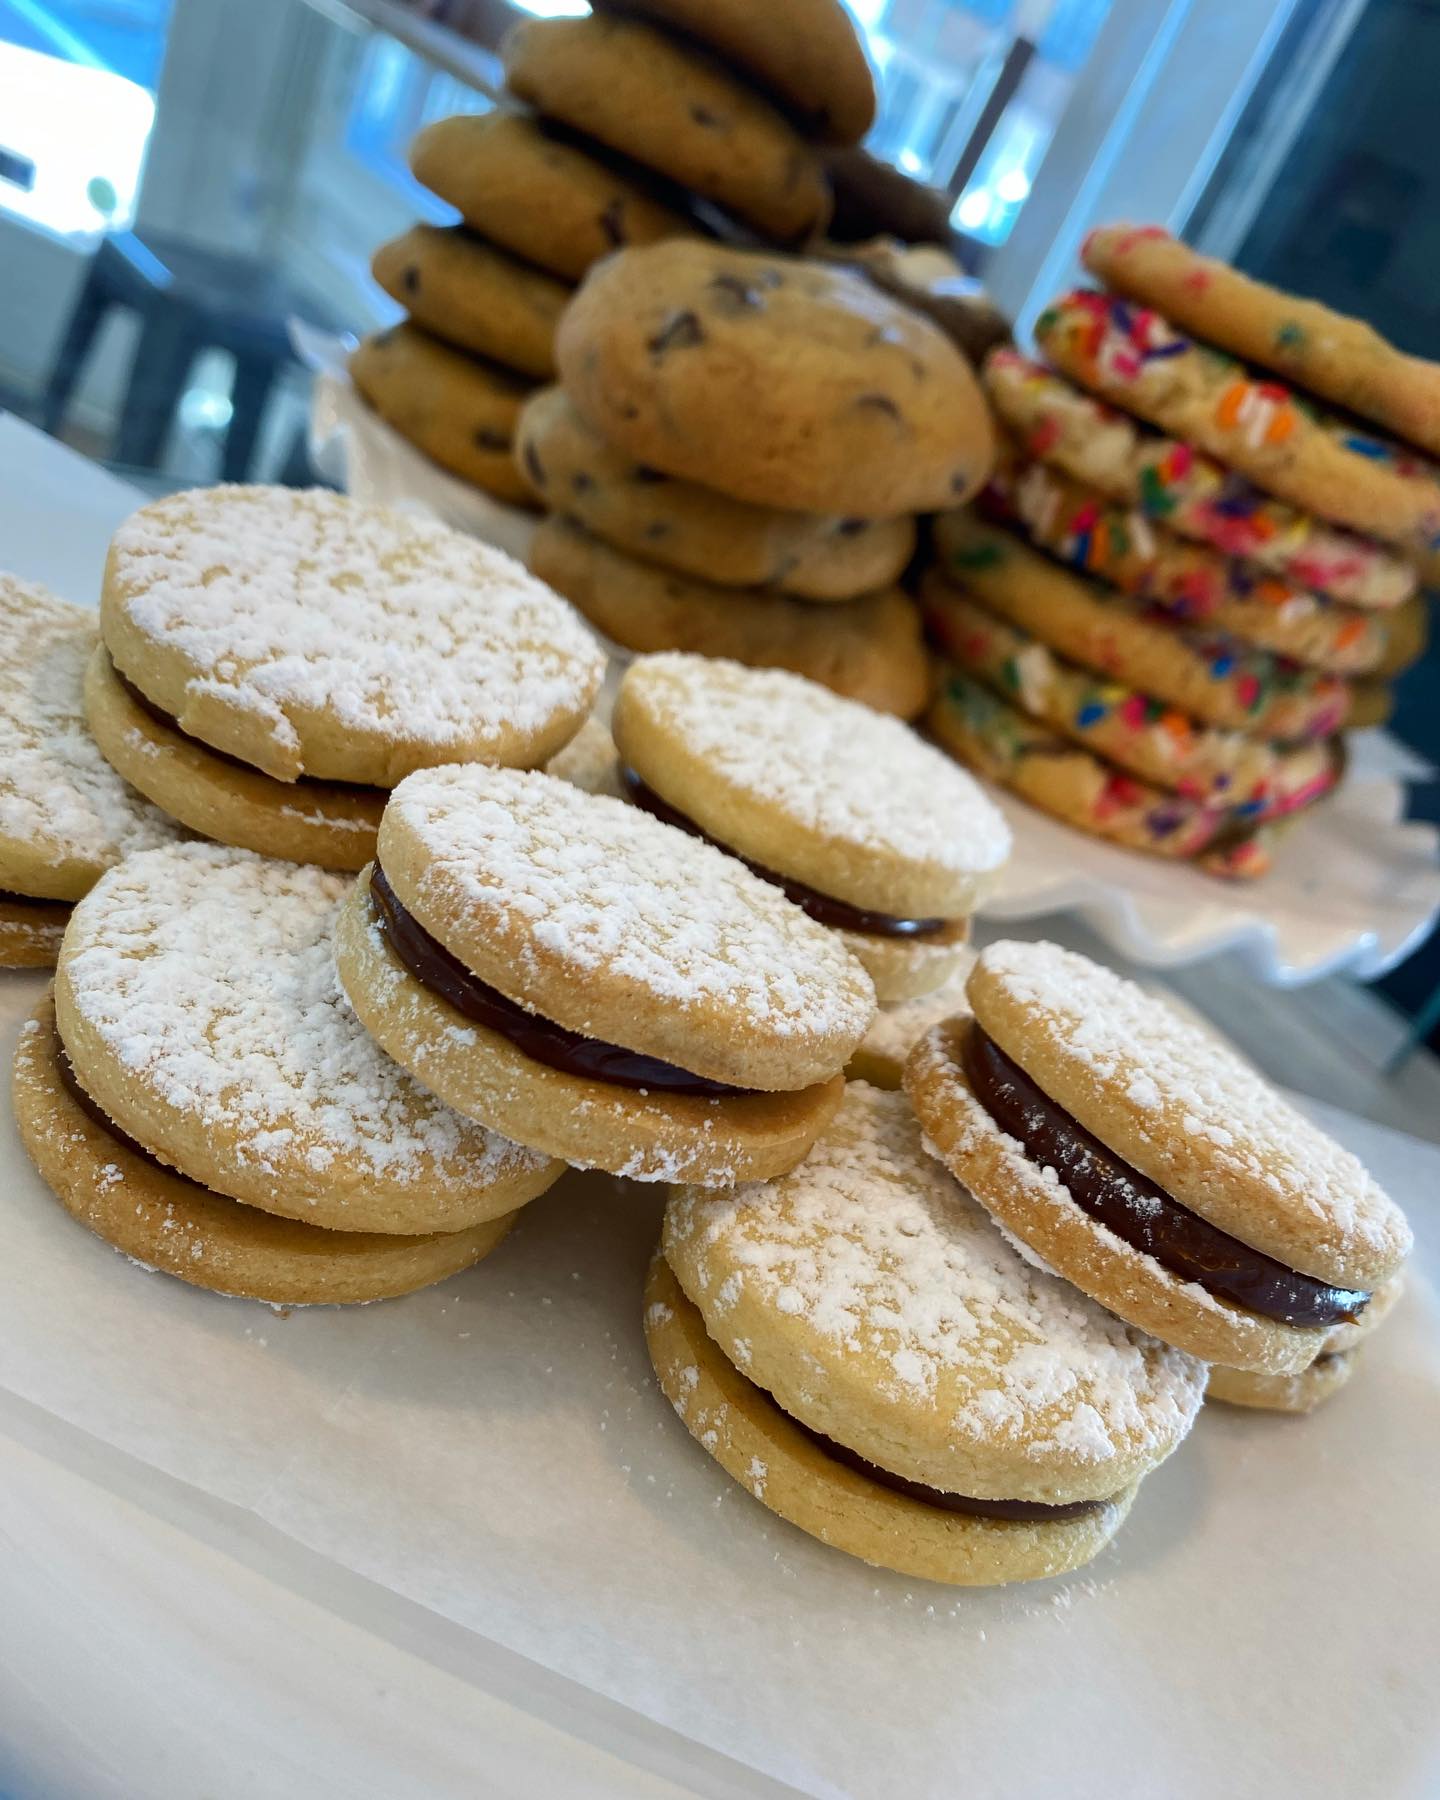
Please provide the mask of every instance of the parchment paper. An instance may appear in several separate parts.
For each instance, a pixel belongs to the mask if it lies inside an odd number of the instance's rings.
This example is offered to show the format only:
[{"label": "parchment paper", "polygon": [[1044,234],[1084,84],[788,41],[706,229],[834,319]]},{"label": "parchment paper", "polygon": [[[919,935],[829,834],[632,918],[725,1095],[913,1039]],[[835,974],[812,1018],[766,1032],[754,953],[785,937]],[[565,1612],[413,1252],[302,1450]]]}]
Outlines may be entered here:
[{"label": "parchment paper", "polygon": [[[829,1796],[1283,1797],[1433,1795],[1440,1777],[1435,1671],[1440,1665],[1440,1565],[1433,1522],[1440,1477],[1440,1323],[1432,1287],[1419,1277],[1340,1398],[1308,1422],[1208,1409],[1188,1443],[1145,1487],[1119,1540],[1086,1572],[1054,1582],[991,1592],[957,1591],[895,1578],[828,1551],[769,1515],[696,1447],[652,1386],[639,1327],[639,1283],[658,1220],[659,1193],[594,1177],[567,1177],[480,1268],[422,1296],[357,1310],[290,1314],[210,1297],[129,1265],[67,1218],[28,1167],[6,1108],[0,1123],[0,1385],[207,1492],[246,1507],[305,1545],[491,1639],[810,1794]],[[1433,1246],[1440,1151],[1336,1113],[1321,1114],[1401,1199]],[[0,977],[0,1056],[41,987],[38,977]]]}]

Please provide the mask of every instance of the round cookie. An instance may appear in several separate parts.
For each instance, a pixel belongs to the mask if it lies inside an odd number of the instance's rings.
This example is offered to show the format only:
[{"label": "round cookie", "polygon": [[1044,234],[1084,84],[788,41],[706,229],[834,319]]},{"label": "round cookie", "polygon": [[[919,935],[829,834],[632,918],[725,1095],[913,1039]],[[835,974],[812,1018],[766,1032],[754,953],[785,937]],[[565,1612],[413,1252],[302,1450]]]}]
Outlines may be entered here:
[{"label": "round cookie", "polygon": [[1036,340],[1057,367],[1099,395],[1214,456],[1293,505],[1398,546],[1417,559],[1440,552],[1440,470],[1404,446],[1360,431],[1348,419],[1323,412],[1279,381],[1254,379],[1244,365],[1182,334],[1157,313],[1113,296],[1077,289],[1050,305],[1035,321]]},{"label": "round cookie", "polygon": [[437,1282],[478,1262],[506,1236],[515,1215],[509,1213],[457,1232],[408,1236],[325,1229],[226,1200],[156,1161],[100,1124],[81,1106],[62,1070],[63,1047],[55,1024],[53,1000],[48,993],[22,1029],[14,1064],[12,1099],[20,1139],[51,1190],[73,1217],[135,1263],[223,1295],[261,1300],[273,1306],[362,1303],[397,1296]]},{"label": "round cookie", "polygon": [[0,889],[0,968],[51,967],[56,962],[71,909],[68,903],[32,899]]},{"label": "round cookie", "polygon": [[637,171],[624,171],[530,115],[497,107],[486,114],[460,114],[427,124],[412,142],[408,156],[415,178],[458,211],[469,228],[562,279],[577,282],[593,262],[628,244],[644,244],[694,232],[695,224],[679,207],[666,204]]},{"label": "round cookie", "polygon": [[904,1064],[913,1045],[934,1025],[968,1009],[964,986],[975,959],[975,951],[967,949],[956,973],[940,988],[916,999],[880,1007],[864,1039],[846,1066],[847,1081],[864,1081],[881,1089],[896,1090],[901,1087]]},{"label": "round cookie", "polygon": [[1269,871],[1268,833],[1237,829],[1228,810],[1163,791],[1122,771],[1026,715],[954,666],[945,668],[924,723],[929,734],[963,764],[1068,825],[1119,846],[1181,861],[1194,861],[1207,872],[1232,878],[1253,879]]},{"label": "round cookie", "polygon": [[771,0],[602,0],[601,9],[636,13],[704,44],[769,92],[807,135],[838,146],[859,143],[875,120],[876,87],[857,30],[840,0],[789,0],[778,6]]},{"label": "round cookie", "polygon": [[512,28],[501,49],[508,89],[550,117],[729,211],[764,235],[786,243],[802,240],[823,230],[830,214],[830,193],[819,157],[770,103],[701,50],[631,17],[595,16],[527,20]]},{"label": "round cookie", "polygon": [[333,935],[348,880],[216,845],[188,844],[140,854],[107,874],[72,914],[55,980],[56,1021],[80,1088],[107,1119],[156,1158],[216,1194],[320,1228],[415,1235],[467,1230],[509,1213],[553,1184],[562,1166],[454,1114],[382,1055],[343,1000],[334,968]]},{"label": "round cookie", "polygon": [[1191,444],[1164,437],[1092,397],[1046,367],[1005,346],[991,351],[982,369],[985,388],[1000,417],[1031,457],[1050,463],[1183,536],[1210,545],[1227,555],[1244,557],[1300,586],[1358,606],[1384,608],[1399,605],[1417,591],[1418,574],[1401,556],[1371,539],[1348,532],[1272,497]]},{"label": "round cookie", "polygon": [[415,323],[449,344],[540,379],[554,375],[553,334],[573,290],[552,276],[521,261],[464,228],[418,224],[374,252],[372,274],[379,285],[406,308]]},{"label": "round cookie", "polygon": [[572,736],[588,713],[604,669],[598,646],[572,610],[504,553],[426,518],[360,505],[336,493],[260,487],[221,487],[176,494],[141,508],[116,532],[107,562],[101,600],[102,635],[117,670],[184,732],[287,783],[303,776],[388,787],[417,766],[468,759],[541,763]]},{"label": "round cookie", "polygon": [[[1205,1372],[1195,1361],[1142,1336],[1021,1258],[968,1196],[927,1156],[905,1097],[856,1083],[805,1161],[786,1176],[727,1195],[679,1188],[666,1211],[660,1247],[676,1286],[700,1317],[714,1387],[733,1389],[746,1433],[771,1429],[783,1461],[772,1473],[764,1456],[735,1470],[756,1496],[813,1535],[907,1573],[980,1584],[1055,1573],[1108,1540],[1131,1488],[1182,1441],[1200,1404]],[[687,1394],[684,1375],[662,1354],[660,1376],[688,1428],[729,1467],[738,1448],[709,1395]],[[646,1320],[651,1342],[670,1321],[658,1314]],[[824,1462],[794,1454],[803,1443],[821,1451]],[[655,1285],[649,1300],[675,1306]],[[1006,1507],[1039,1515],[1005,1519]]]},{"label": "round cookie", "polygon": [[987,406],[965,357],[934,324],[882,295],[861,275],[833,265],[678,240],[616,255],[590,273],[562,320],[555,350],[563,384],[574,406],[605,439],[642,463],[761,506],[880,519],[955,504],[978,489],[994,462],[994,438]]},{"label": "round cookie", "polygon": [[1052,468],[1004,453],[984,497],[986,508],[1021,526],[1032,542],[1071,567],[1149,603],[1160,616],[1188,623],[1200,622],[1274,654],[1336,674],[1365,674],[1384,668],[1398,641],[1402,657],[1415,635],[1417,614],[1423,619],[1423,602],[1416,597],[1389,614],[1353,608],[1327,599],[1252,564],[1185,541],[1147,519],[1142,511],[1110,501],[1103,493]]},{"label": "round cookie", "polygon": [[967,921],[1010,853],[1011,835],[1002,816],[971,779],[905,726],[784,670],[754,670],[733,662],[670,653],[633,662],[620,685],[611,726],[632,799],[668,822],[708,839],[781,887],[811,918],[840,931],[852,952],[869,972],[880,1001],[912,998],[943,983],[963,961]]},{"label": "round cookie", "polygon": [[964,671],[989,686],[1022,712],[1142,779],[1187,798],[1233,809],[1238,817],[1252,819],[1292,810],[1329,790],[1338,780],[1340,760],[1330,739],[1288,750],[1238,732],[1203,727],[1182,713],[1134,689],[1095,675],[1057,656],[1037,640],[987,612],[948,583],[931,580],[922,593],[923,612],[931,640]]},{"label": "round cookie", "polygon": [[1327,1351],[1320,1354],[1305,1370],[1289,1375],[1266,1374],[1212,1365],[1207,1385],[1207,1399],[1250,1409],[1304,1415],[1314,1410],[1347,1383],[1354,1371],[1356,1357],[1354,1351]]},{"label": "round cookie", "polygon": [[84,688],[85,714],[96,745],[116,772],[174,819],[212,840],[287,860],[338,869],[360,869],[371,858],[387,791],[381,788],[327,782],[308,777],[285,783],[213,750],[171,724],[120,677],[103,645],[97,645],[86,668]]},{"label": "round cookie", "polygon": [[934,541],[941,569],[991,611],[1077,663],[1173,706],[1202,723],[1278,740],[1295,741],[1332,736],[1346,721],[1350,694],[1343,680],[1248,647],[1232,637],[1178,626],[1170,619],[1151,617],[1140,603],[1064,569],[1009,531],[958,511],[936,520]]},{"label": "round cookie", "polygon": [[731,857],[624,804],[547,775],[458,766],[414,775],[396,789],[381,825],[378,864],[358,881],[338,931],[340,977],[362,1021],[389,1054],[454,1106],[565,1160],[639,1178],[727,1183],[777,1172],[798,1160],[839,1100],[839,1072],[869,1023],[874,1003],[869,979],[833,936]]},{"label": "round cookie", "polygon": [[806,514],[753,505],[687,481],[669,477],[613,448],[580,417],[559,386],[543,390],[527,402],[516,427],[515,454],[541,502],[573,519],[613,547],[718,586],[761,586],[815,601],[845,601],[893,584],[907,568],[915,548],[915,524],[908,516],[877,520]]},{"label": "round cookie", "polygon": [[1177,324],[1251,364],[1276,371],[1291,382],[1436,455],[1440,455],[1440,364],[1403,353],[1364,321],[1260,282],[1223,262],[1200,254],[1161,228],[1121,225],[1096,228],[1084,242],[1082,260],[1109,288],[1165,314]]},{"label": "round cookie", "polygon": [[1327,1348],[1330,1328],[1362,1313],[1370,1292],[1394,1277],[1412,1242],[1404,1216],[1358,1162],[1275,1092],[1249,1064],[1210,1033],[1115,973],[1052,944],[1004,942],[982,951],[967,986],[974,1019],[937,1026],[911,1053],[904,1084],[935,1153],[987,1208],[1051,1267],[1123,1318],[1205,1359],[1266,1374],[1296,1374]]},{"label": "round cookie", "polygon": [[0,921],[0,966],[13,966],[23,951],[46,963],[52,927],[65,916],[59,909],[25,907],[28,901],[73,901],[87,892],[104,870],[127,854],[174,840],[177,827],[118,777],[86,730],[82,693],[85,667],[98,641],[97,614],[58,598],[42,587],[0,573],[0,894],[8,895]]},{"label": "round cookie", "polygon": [[529,555],[532,570],[572,602],[597,630],[627,650],[646,653],[675,649],[731,659],[751,666],[788,669],[878,710],[912,718],[925,703],[931,682],[916,610],[904,594],[894,588],[839,606],[820,606],[765,591],[721,588],[630,559],[558,515],[549,517],[537,528]]},{"label": "round cookie", "polygon": [[530,505],[530,491],[513,464],[512,437],[519,409],[532,384],[507,369],[453,348],[408,321],[362,340],[349,359],[348,369],[356,390],[385,422],[435,463],[503,501],[517,505]]}]

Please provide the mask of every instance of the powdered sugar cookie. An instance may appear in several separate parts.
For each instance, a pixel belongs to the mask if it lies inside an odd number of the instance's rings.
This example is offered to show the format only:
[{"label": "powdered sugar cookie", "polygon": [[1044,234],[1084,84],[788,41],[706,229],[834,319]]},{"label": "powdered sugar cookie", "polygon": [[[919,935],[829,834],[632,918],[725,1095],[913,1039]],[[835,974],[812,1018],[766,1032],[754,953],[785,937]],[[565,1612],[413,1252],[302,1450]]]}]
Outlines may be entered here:
[{"label": "powdered sugar cookie", "polygon": [[647,465],[761,506],[880,519],[959,503],[979,489],[994,460],[994,438],[988,409],[967,360],[938,327],[882,294],[855,271],[801,258],[755,254],[699,241],[677,240],[617,255],[591,271],[561,322],[555,350],[563,384],[574,406],[607,441]]},{"label": "powdered sugar cookie", "polygon": [[604,668],[599,648],[572,610],[504,553],[433,521],[361,505],[333,492],[254,487],[223,487],[177,494],[143,507],[115,535],[107,564],[100,611],[106,647],[121,674],[185,733],[286,783],[304,776],[387,787],[416,767],[470,759],[531,765],[542,762],[572,736],[589,711]]},{"label": "powdered sugar cookie", "polygon": [[895,583],[907,567],[915,548],[915,524],[910,517],[874,520],[789,512],[736,500],[695,483],[669,477],[613,448],[581,418],[559,387],[544,389],[526,404],[516,428],[516,457],[542,501],[619,550],[718,586],[761,586],[809,600],[848,600]]},{"label": "powdered sugar cookie", "polygon": [[1272,653],[1336,674],[1363,674],[1383,668],[1391,649],[1392,626],[1399,625],[1401,638],[1414,632],[1414,615],[1424,610],[1418,598],[1387,614],[1344,606],[1252,564],[1185,541],[1149,519],[1138,509],[1112,502],[1099,490],[1043,464],[1004,454],[984,498],[985,509],[1020,525],[1033,543],[1072,567],[1152,604],[1160,616],[1208,626]]},{"label": "powdered sugar cookie", "polygon": [[339,869],[359,869],[371,858],[387,792],[382,788],[331,782],[305,776],[291,782],[280,781],[189,736],[117,671],[102,643],[95,648],[84,675],[85,715],[95,742],[113,770],[175,820],[215,841],[292,861]]},{"label": "powdered sugar cookie", "polygon": [[458,349],[407,321],[363,339],[349,357],[347,367],[356,391],[389,426],[434,463],[504,502],[521,507],[531,504],[530,488],[513,465],[513,433],[520,406],[535,384],[497,363]]},{"label": "powdered sugar cookie", "polygon": [[569,1162],[638,1177],[721,1183],[777,1172],[798,1160],[839,1100],[839,1072],[869,1023],[874,1004],[870,980],[837,939],[731,857],[624,804],[547,775],[475,767],[422,771],[397,787],[381,824],[378,863],[355,884],[336,946],[341,979],[362,1021],[390,1055],[453,1106]]},{"label": "powdered sugar cookie", "polygon": [[893,1090],[900,1088],[903,1066],[913,1045],[935,1024],[969,1010],[964,986],[975,957],[974,950],[965,949],[958,970],[944,986],[917,999],[881,1006],[860,1046],[855,1051],[846,1067],[847,1080],[863,1080],[878,1088]]},{"label": "powdered sugar cookie", "polygon": [[823,1541],[904,1573],[975,1585],[1056,1574],[1089,1559],[1119,1526],[1136,1483],[1170,1454],[1186,1434],[1202,1399],[1203,1366],[1131,1329],[1018,1255],[973,1200],[928,1156],[904,1097],[855,1083],[807,1159],[788,1175],[718,1196],[682,1187],[669,1203],[661,1236],[665,1274],[653,1270],[645,1325],[662,1385],[690,1432],[764,1504]]},{"label": "powdered sugar cookie", "polygon": [[541,380],[553,375],[554,330],[572,291],[567,285],[464,228],[419,224],[377,249],[371,262],[374,279],[421,327],[458,348]]},{"label": "powdered sugar cookie", "polygon": [[105,1117],[159,1160],[216,1194],[319,1227],[412,1235],[466,1230],[510,1212],[551,1185],[561,1166],[453,1113],[384,1058],[344,1001],[334,969],[333,932],[348,880],[215,845],[188,844],[135,856],[103,878],[72,914],[56,979],[56,1020],[79,1086]]},{"label": "powdered sugar cookie", "polygon": [[597,630],[627,650],[644,653],[679,650],[736,660],[749,666],[784,668],[883,712],[912,718],[926,702],[930,677],[916,610],[904,593],[892,588],[839,606],[817,605],[765,590],[723,588],[638,561],[615,550],[570,521],[553,515],[536,530],[530,552],[531,570],[568,598]]},{"label": "powdered sugar cookie", "polygon": [[1206,1398],[1249,1409],[1292,1414],[1309,1414],[1340,1390],[1354,1373],[1356,1358],[1355,1351],[1325,1351],[1300,1373],[1286,1375],[1266,1374],[1214,1365],[1209,1372]]},{"label": "powdered sugar cookie", "polygon": [[1035,336],[1048,357],[1062,370],[1093,391],[1218,458],[1289,503],[1402,548],[1410,557],[1425,558],[1440,552],[1440,471],[1409,448],[1361,430],[1344,417],[1325,413],[1278,380],[1254,378],[1243,364],[1181,333],[1159,313],[1114,296],[1076,289],[1051,305],[1035,321]]},{"label": "powdered sugar cookie", "polygon": [[1205,726],[1143,692],[1096,675],[1060,657],[1035,638],[989,612],[947,582],[931,581],[924,587],[923,608],[930,637],[956,665],[984,683],[1025,714],[1146,781],[1190,799],[1232,809],[1239,819],[1257,819],[1309,803],[1335,786],[1341,761],[1331,739],[1288,750],[1239,732]]},{"label": "powdered sugar cookie", "polygon": [[52,938],[48,928],[65,917],[62,909],[41,905],[27,913],[27,902],[72,902],[87,892],[104,870],[127,854],[174,840],[179,835],[173,823],[122,781],[100,753],[86,729],[82,696],[84,669],[98,640],[96,613],[57,598],[43,588],[0,573],[0,891],[8,896],[0,923],[0,966],[15,966],[23,952],[27,963],[54,959],[40,954]]},{"label": "powdered sugar cookie", "polygon": [[970,778],[905,726],[785,671],[749,669],[737,663],[672,653],[632,663],[620,686],[612,723],[628,797],[656,816],[737,856],[820,923],[838,931],[872,978],[880,1001],[910,999],[939,985],[954,973],[963,955],[968,920],[1010,853],[1010,832],[1001,814]]},{"label": "powdered sugar cookie", "polygon": [[1160,227],[1119,225],[1092,230],[1081,252],[1086,266],[1109,287],[1142,304],[1157,308],[1184,330],[1191,331],[1245,361],[1275,371],[1301,387],[1436,455],[1440,455],[1440,364],[1402,353],[1366,322],[1260,282],[1221,261],[1200,254]]},{"label": "powdered sugar cookie", "polygon": [[1154,617],[1142,603],[1065,570],[1011,532],[959,511],[937,519],[934,540],[942,571],[994,612],[1076,663],[1167,703],[1203,723],[1276,740],[1295,741],[1332,736],[1346,721],[1351,697],[1344,680],[1255,649],[1230,636]]},{"label": "powdered sugar cookie", "polygon": [[987,358],[982,372],[986,390],[999,415],[1029,455],[1057,467],[1185,537],[1211,545],[1226,555],[1244,557],[1298,585],[1360,607],[1396,606],[1416,592],[1418,573],[1402,557],[1373,539],[1341,530],[1268,494],[1192,444],[1164,436],[1094,398],[1062,376],[1008,348],[996,348]]},{"label": "powdered sugar cookie", "polygon": [[615,798],[624,798],[619,776],[618,754],[609,730],[593,715],[585,722],[577,736],[546,764],[546,772],[589,792],[607,794]]},{"label": "powdered sugar cookie", "polygon": [[1411,1248],[1406,1218],[1357,1161],[1278,1095],[1252,1067],[1213,1036],[1113,972],[1052,944],[1003,942],[982,952],[967,986],[975,1020],[937,1027],[914,1049],[905,1084],[934,1151],[989,1210],[1051,1266],[1122,1317],[1205,1359],[1266,1374],[1296,1374],[1329,1347],[1328,1331],[1361,1315],[1373,1290],[1393,1277]]},{"label": "powdered sugar cookie", "polygon": [[359,1303],[393,1297],[439,1281],[479,1261],[505,1236],[515,1216],[509,1213],[460,1231],[413,1236],[326,1229],[229,1201],[161,1163],[116,1129],[78,1084],[55,1026],[53,999],[47,994],[20,1033],[11,1091],[20,1140],[65,1210],[133,1262],[225,1295],[260,1300],[276,1306]]},{"label": "powdered sugar cookie", "polygon": [[37,900],[0,889],[0,968],[51,967],[57,959],[70,911],[69,903]]},{"label": "powdered sugar cookie", "polygon": [[1118,768],[1030,717],[952,664],[944,668],[924,724],[936,741],[965,765],[1065,823],[1120,846],[1176,860],[1193,861],[1208,872],[1231,878],[1254,879],[1269,871],[1269,830],[1238,827],[1228,809],[1162,790]]}]

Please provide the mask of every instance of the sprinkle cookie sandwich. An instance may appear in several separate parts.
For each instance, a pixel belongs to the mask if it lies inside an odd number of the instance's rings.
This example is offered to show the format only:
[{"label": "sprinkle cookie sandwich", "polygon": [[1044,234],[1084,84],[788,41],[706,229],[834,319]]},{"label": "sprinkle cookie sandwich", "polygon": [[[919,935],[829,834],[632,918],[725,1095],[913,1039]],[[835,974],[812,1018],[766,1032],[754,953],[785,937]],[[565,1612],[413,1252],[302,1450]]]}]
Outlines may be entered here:
[{"label": "sprinkle cookie sandwich", "polygon": [[210,837],[298,861],[356,870],[370,858],[387,791],[411,769],[469,759],[529,766],[542,763],[573,735],[589,711],[604,665],[598,647],[571,609],[506,555],[435,523],[362,505],[328,492],[225,487],[172,496],[143,508],[116,533],[100,600],[103,639],[86,676],[86,715],[103,752],[122,775],[175,818]]},{"label": "sprinkle cookie sandwich", "polygon": [[85,724],[82,695],[84,673],[99,638],[95,613],[62,600],[40,587],[0,573],[0,968],[53,965],[72,903],[84,895],[107,868],[127,854],[173,840],[179,829],[116,774],[100,753]]},{"label": "sprinkle cookie sandwich", "polygon": [[28,1151],[66,1209],[132,1259],[212,1290],[285,1304],[363,1301],[410,1291],[473,1264],[502,1238],[516,1209],[551,1185],[562,1165],[495,1135],[444,1107],[381,1054],[344,1002],[334,971],[332,933],[348,882],[342,877],[215,845],[185,844],[139,854],[108,873],[74,910],[51,1002],[42,1003],[21,1041],[14,1082],[15,1113]]},{"label": "sprinkle cookie sandwich", "polygon": [[626,671],[611,720],[627,795],[644,810],[727,851],[780,888],[810,917],[834,930],[868,971],[882,1003],[914,999],[951,979],[963,957],[970,915],[1009,855],[1011,834],[1002,816],[969,776],[903,725],[782,670],[753,670],[731,662],[670,653],[642,659]]},{"label": "sprinkle cookie sandwich", "polygon": [[671,1200],[645,1294],[644,1327],[660,1385],[693,1437],[765,1506],[825,1543],[909,1576],[983,1586],[1060,1574],[1090,1561],[1121,1526],[1141,1479],[1176,1449],[1203,1399],[1204,1365],[1135,1331],[1017,1253],[978,1206],[927,1153],[904,1097],[852,1082],[840,1110],[806,1159],[786,1176],[719,1195],[682,1186]]},{"label": "sprinkle cookie sandwich", "polygon": [[967,987],[973,1016],[936,1027],[911,1053],[904,1081],[929,1145],[995,1218],[1053,1269],[1129,1322],[1211,1362],[1266,1375],[1298,1375],[1331,1347],[1330,1331],[1362,1318],[1374,1292],[1393,1279],[1411,1246],[1405,1217],[1356,1160],[1274,1092],[1238,1055],[1127,980],[1053,944],[1002,942],[982,952]]},{"label": "sprinkle cookie sandwich", "polygon": [[843,1066],[870,1023],[875,1003],[870,979],[837,937],[725,853],[624,803],[539,772],[453,767],[416,773],[395,789],[380,828],[377,862],[360,875],[340,921],[336,945],[341,981],[365,1027],[398,1063],[456,1109],[553,1156],[635,1178],[718,1185],[780,1173],[800,1159],[841,1100]]}]

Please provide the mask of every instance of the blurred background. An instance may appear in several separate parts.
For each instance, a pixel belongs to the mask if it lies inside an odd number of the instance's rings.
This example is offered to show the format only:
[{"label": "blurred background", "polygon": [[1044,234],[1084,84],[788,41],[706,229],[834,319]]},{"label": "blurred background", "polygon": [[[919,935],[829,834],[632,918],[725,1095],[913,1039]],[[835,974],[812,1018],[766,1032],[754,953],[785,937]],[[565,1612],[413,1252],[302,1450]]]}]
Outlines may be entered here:
[{"label": "blurred background", "polygon": [[[500,82],[496,46],[517,17],[587,10],[572,0],[0,0],[0,404],[154,491],[220,478],[310,481],[304,446],[308,378],[293,358],[284,326],[293,313],[331,330],[363,332],[397,312],[368,279],[370,251],[419,216],[445,218],[445,209],[407,174],[404,150],[421,124],[454,111],[485,110]],[[1440,68],[1440,7],[1431,0],[851,0],[880,81],[882,105],[869,150],[946,195],[956,251],[1024,332],[1037,306],[1072,278],[1084,230],[1099,219],[1160,221],[1250,272],[1364,315],[1405,348],[1440,358],[1440,173],[1431,132]],[[1440,764],[1440,700],[1432,658],[1404,678],[1395,729],[1429,760]],[[1428,1033],[1427,999],[1440,988],[1440,949],[1420,953],[1386,982],[1392,998]]]}]

